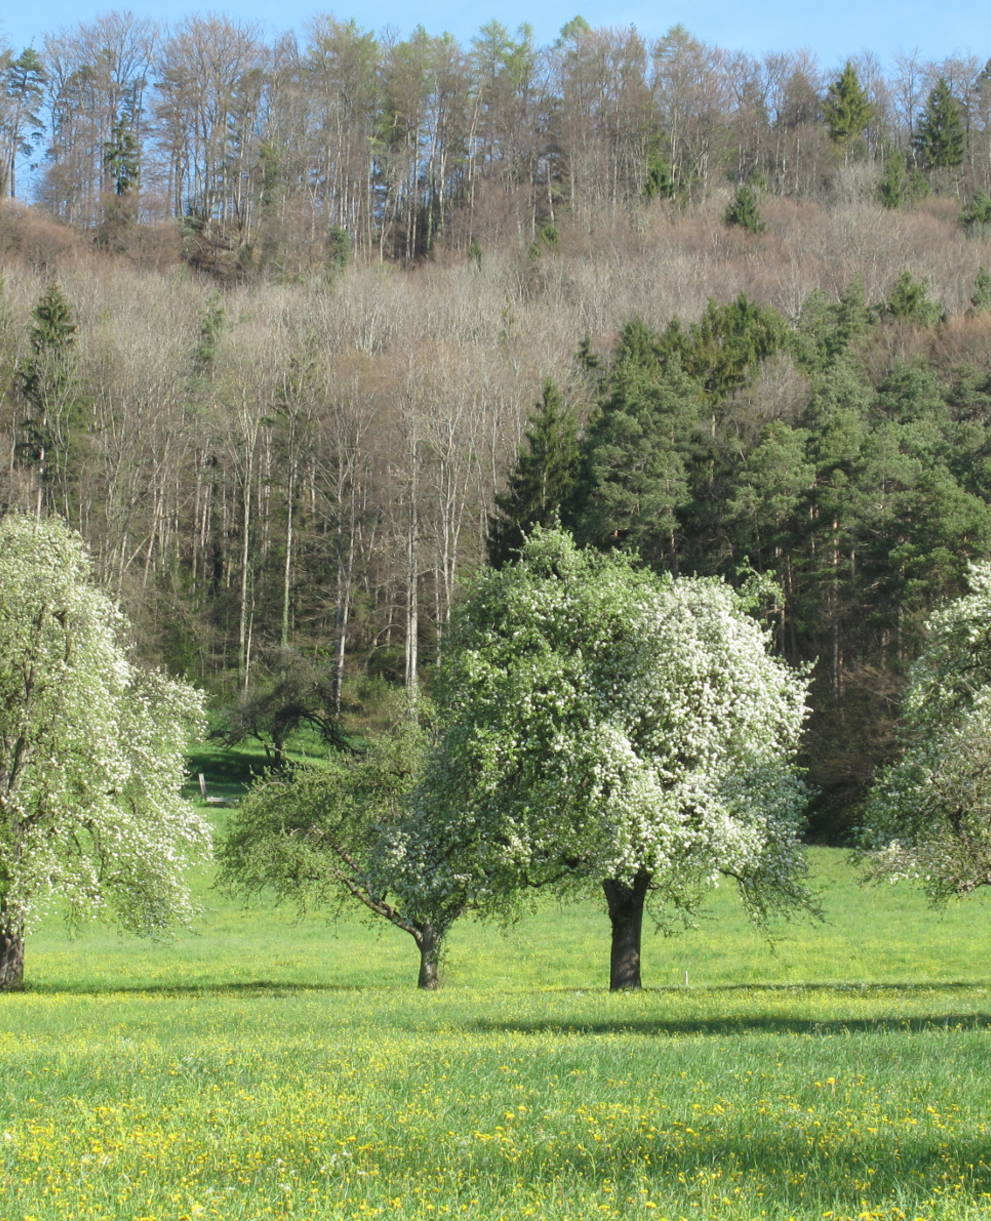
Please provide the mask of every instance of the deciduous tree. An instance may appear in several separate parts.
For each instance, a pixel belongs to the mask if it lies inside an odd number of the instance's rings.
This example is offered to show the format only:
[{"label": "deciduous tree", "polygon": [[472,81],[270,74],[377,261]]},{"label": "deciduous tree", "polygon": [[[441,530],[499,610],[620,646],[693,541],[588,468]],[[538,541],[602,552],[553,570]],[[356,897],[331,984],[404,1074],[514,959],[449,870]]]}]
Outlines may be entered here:
[{"label": "deciduous tree", "polygon": [[266,891],[305,910],[318,908],[332,912],[356,901],[374,916],[384,919],[411,935],[420,953],[419,987],[432,990],[439,986],[439,962],[444,936],[464,905],[459,886],[429,895],[410,881],[431,870],[430,851],[424,836],[407,822],[407,798],[420,773],[424,738],[418,726],[407,717],[390,733],[375,739],[364,754],[333,759],[318,767],[299,767],[289,775],[273,776],[255,785],[233,815],[220,852],[221,882],[229,891],[249,895]]},{"label": "deciduous tree", "polygon": [[871,852],[871,873],[875,877],[916,879],[935,903],[962,896],[991,882],[991,563],[983,562],[970,568],[970,591],[930,618],[927,646],[913,668],[900,722],[901,755],[894,764],[880,772],[865,808],[862,842]]},{"label": "deciduous tree", "polygon": [[444,846],[444,856],[421,882],[425,897],[466,889],[478,910],[507,910],[529,887],[554,886],[571,892],[602,884],[612,924],[611,988],[639,988],[641,924],[648,890],[659,891],[668,910],[692,911],[700,895],[723,875],[734,877],[752,914],[808,903],[798,832],[805,795],[791,762],[804,715],[804,680],[768,653],[766,636],[731,589],[720,581],[656,577],[625,556],[581,550],[564,531],[536,529],[523,545],[519,562],[480,574],[453,621],[437,683],[439,737],[413,798],[414,826],[431,828],[429,841]]},{"label": "deciduous tree", "polygon": [[24,933],[32,921],[57,900],[74,920],[111,912],[124,927],[150,934],[192,914],[184,870],[209,843],[208,827],[179,794],[187,735],[202,717],[199,693],[158,673],[142,672],[130,663],[124,641],[125,623],[105,594],[95,585],[81,540],[58,521],[11,515],[0,522],[0,990],[18,987],[22,981]]}]

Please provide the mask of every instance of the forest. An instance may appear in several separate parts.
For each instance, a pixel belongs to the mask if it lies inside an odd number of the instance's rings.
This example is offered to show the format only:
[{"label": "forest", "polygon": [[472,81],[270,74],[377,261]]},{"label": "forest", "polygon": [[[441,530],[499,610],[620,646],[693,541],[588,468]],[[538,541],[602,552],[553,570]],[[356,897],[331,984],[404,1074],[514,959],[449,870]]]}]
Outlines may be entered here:
[{"label": "forest", "polygon": [[897,705],[932,609],[963,591],[968,563],[991,555],[991,72],[978,56],[935,63],[903,56],[888,73],[868,55],[825,70],[807,53],[753,57],[702,44],[678,26],[657,41],[572,20],[548,48],[491,21],[467,47],[419,29],[406,41],[318,15],[302,42],[289,35],[268,45],[251,27],[221,16],[191,17],[169,29],[122,12],[4,53],[0,121],[2,299],[0,303],[0,507],[62,516],[87,539],[99,578],[135,624],[137,654],[208,690],[218,733],[260,736],[277,762],[291,726],[306,718],[332,742],[375,715],[390,685],[430,684],[462,573],[511,559],[527,527],[559,521],[585,546],[634,550],[657,571],[722,576],[740,586],[768,573],[761,610],[783,658],[815,665],[804,760],[816,790],[812,834],[841,842],[875,767],[890,757]]}]

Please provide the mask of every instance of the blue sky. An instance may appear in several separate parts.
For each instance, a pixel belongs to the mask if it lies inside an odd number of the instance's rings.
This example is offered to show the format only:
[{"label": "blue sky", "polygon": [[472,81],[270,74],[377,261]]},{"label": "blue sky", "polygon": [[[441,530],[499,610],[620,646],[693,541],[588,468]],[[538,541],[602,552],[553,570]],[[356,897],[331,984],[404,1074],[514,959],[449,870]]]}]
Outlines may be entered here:
[{"label": "blue sky", "polygon": [[663,4],[623,0],[582,4],[580,0],[547,0],[539,5],[520,0],[488,0],[484,8],[442,0],[424,0],[416,6],[394,0],[375,0],[345,8],[299,0],[238,0],[237,4],[178,5],[167,0],[132,0],[118,5],[59,0],[34,5],[7,0],[0,8],[0,37],[17,50],[30,43],[40,46],[46,33],[79,23],[116,7],[169,22],[191,13],[220,12],[259,23],[266,36],[291,28],[302,31],[308,18],[319,11],[331,11],[340,18],[355,17],[361,27],[378,31],[389,25],[405,35],[419,22],[431,33],[450,32],[465,45],[482,24],[494,17],[512,29],[527,20],[533,25],[538,43],[551,43],[561,26],[578,12],[594,26],[637,27],[646,37],[657,37],[678,22],[701,39],[727,49],[754,53],[806,49],[816,52],[824,68],[840,67],[846,58],[870,49],[889,67],[897,54],[917,50],[922,58],[936,60],[961,52],[991,59],[991,3],[987,0],[951,0],[943,5],[929,0],[882,0],[867,4],[838,0],[806,7],[789,0],[749,0],[748,4],[709,0]]}]

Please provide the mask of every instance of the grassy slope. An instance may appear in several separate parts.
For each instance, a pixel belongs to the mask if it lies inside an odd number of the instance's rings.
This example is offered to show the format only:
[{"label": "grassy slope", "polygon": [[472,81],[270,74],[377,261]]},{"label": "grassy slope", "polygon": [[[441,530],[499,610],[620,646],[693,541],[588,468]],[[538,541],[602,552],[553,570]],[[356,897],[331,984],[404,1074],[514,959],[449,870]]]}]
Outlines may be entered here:
[{"label": "grassy slope", "polygon": [[861,890],[838,851],[813,853],[829,922],[789,928],[773,950],[744,923],[730,892],[718,892],[700,929],[674,939],[647,938],[644,995],[611,997],[601,989],[607,967],[606,921],[597,903],[561,909],[548,904],[508,933],[466,922],[454,931],[447,966],[448,989],[435,997],[416,994],[414,948],[402,934],[261,909],[244,910],[199,881],[206,912],[197,931],[155,947],[93,929],[71,943],[50,926],[29,942],[29,992],[0,1002],[0,1219],[363,1216],[803,1218],[810,1217],[991,1217],[988,1032],[991,1021],[991,921],[984,896],[937,917],[908,889]]}]

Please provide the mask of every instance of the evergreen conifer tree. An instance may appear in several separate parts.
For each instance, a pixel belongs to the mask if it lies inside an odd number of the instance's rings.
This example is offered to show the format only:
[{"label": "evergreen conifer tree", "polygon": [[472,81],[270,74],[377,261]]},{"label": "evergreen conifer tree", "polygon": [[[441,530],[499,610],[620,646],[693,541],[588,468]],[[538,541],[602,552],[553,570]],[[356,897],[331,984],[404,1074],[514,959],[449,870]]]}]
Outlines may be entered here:
[{"label": "evergreen conifer tree", "polygon": [[66,517],[70,516],[66,483],[69,465],[69,451],[80,422],[81,404],[78,397],[74,366],[75,325],[69,305],[57,283],[52,282],[33,310],[29,338],[31,352],[19,376],[19,388],[28,412],[22,422],[22,439],[18,447],[21,460],[35,468],[37,477],[37,510],[40,515],[43,508],[54,508]]},{"label": "evergreen conifer tree", "polygon": [[852,63],[848,60],[841,74],[829,87],[823,107],[823,112],[831,140],[845,151],[861,136],[873,117],[874,108],[860,82]]},{"label": "evergreen conifer tree", "polygon": [[731,226],[738,226],[754,234],[760,234],[765,230],[766,226],[760,214],[757,193],[752,187],[742,183],[738,189],[733,200],[724,214],[724,222]]},{"label": "evergreen conifer tree", "polygon": [[961,211],[960,222],[970,235],[983,236],[991,230],[991,196],[983,192],[978,192]]},{"label": "evergreen conifer tree", "polygon": [[679,358],[660,359],[654,335],[639,321],[625,326],[609,374],[599,411],[583,442],[583,476],[575,522],[578,535],[598,547],[631,547],[658,568],[677,567],[678,513],[690,500],[689,463],[699,430],[704,399],[699,383],[684,372]]},{"label": "evergreen conifer tree", "polygon": [[923,175],[916,169],[909,169],[905,155],[900,149],[891,149],[886,158],[883,171],[877,186],[878,201],[886,208],[893,209],[913,204],[928,193],[928,185]]},{"label": "evergreen conifer tree", "polygon": [[882,307],[881,312],[889,317],[916,323],[922,325],[934,325],[944,319],[945,313],[939,304],[929,298],[926,284],[906,270],[900,276],[887,303]]},{"label": "evergreen conifer tree", "polygon": [[915,135],[915,149],[921,164],[929,170],[954,169],[962,164],[965,152],[966,136],[961,105],[954,96],[946,79],[941,76],[930,93]]},{"label": "evergreen conifer tree", "polygon": [[564,404],[556,384],[549,378],[544,384],[542,394],[525,432],[525,444],[520,451],[504,492],[496,496],[496,513],[489,519],[488,554],[491,565],[499,567],[515,558],[526,536],[535,525],[550,525],[570,499],[576,482],[579,456],[577,420]]},{"label": "evergreen conifer tree", "polygon": [[975,314],[982,314],[991,312],[991,274],[982,266],[978,271],[975,281],[974,290],[970,299],[972,309]]}]

